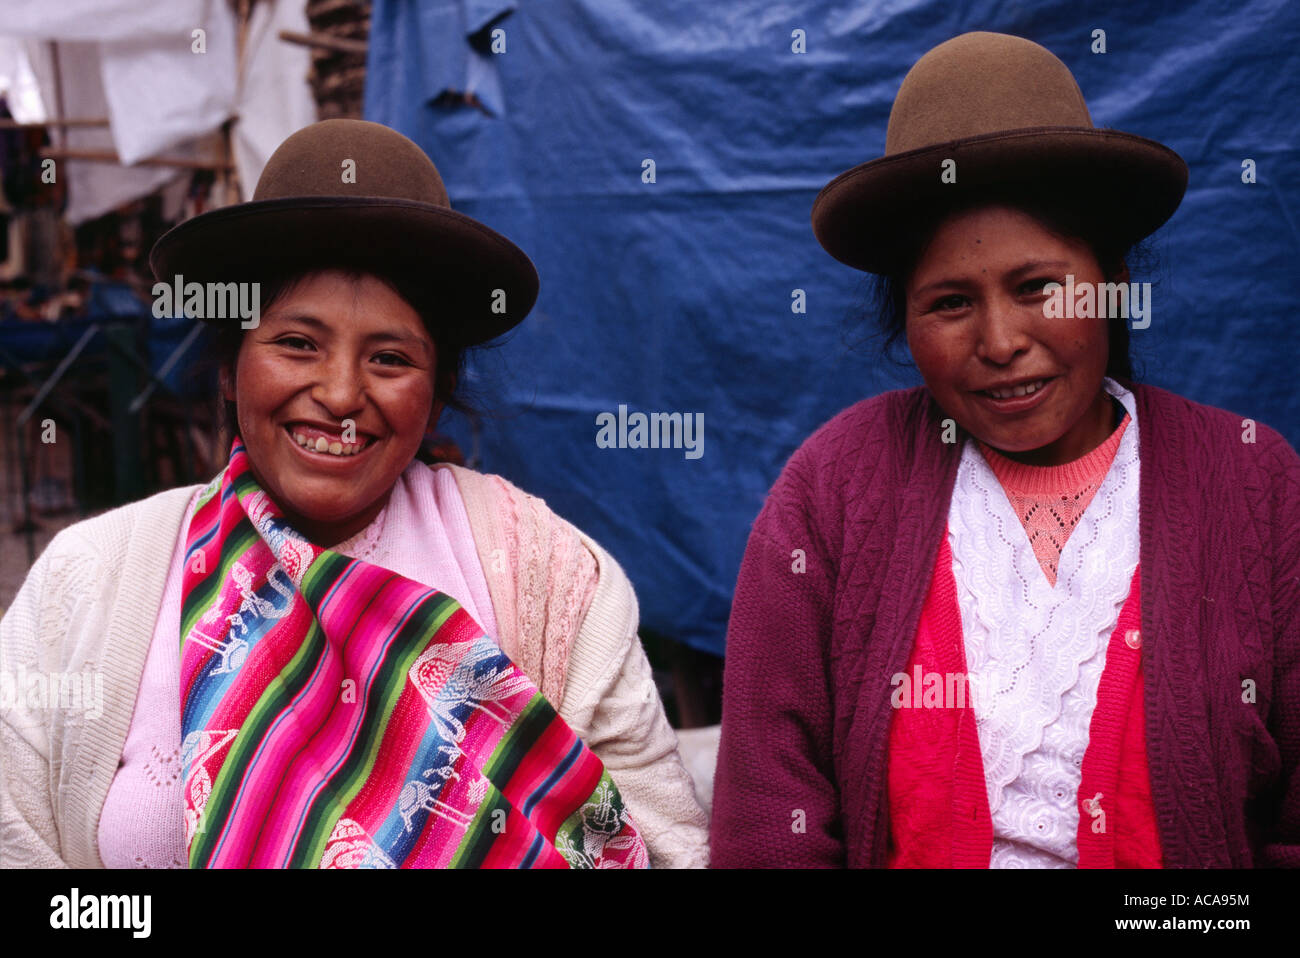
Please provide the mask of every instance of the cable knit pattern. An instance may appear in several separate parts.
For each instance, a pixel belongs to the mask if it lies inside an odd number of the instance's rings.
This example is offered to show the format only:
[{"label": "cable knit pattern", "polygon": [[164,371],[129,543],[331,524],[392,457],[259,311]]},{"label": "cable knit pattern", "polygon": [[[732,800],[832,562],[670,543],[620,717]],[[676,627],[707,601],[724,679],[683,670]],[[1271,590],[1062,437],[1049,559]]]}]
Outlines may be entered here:
[{"label": "cable knit pattern", "polygon": [[[617,563],[589,537],[546,509],[544,503],[498,478],[444,463],[457,480],[485,570],[498,565],[529,567],[531,571],[494,576],[489,572],[488,583],[500,625],[498,637],[504,648],[522,648],[523,659],[541,670],[540,688],[562,689],[558,711],[606,765],[649,848],[653,867],[701,866],[708,863],[707,819],[694,794],[694,785],[677,752],[677,738],[668,723],[654,683],[652,670],[636,633],[638,617],[635,595]],[[544,584],[546,595],[521,602],[514,583]],[[561,622],[581,621],[572,643],[541,638],[566,634]],[[587,556],[594,556],[598,575],[592,587],[586,576]],[[548,548],[552,554],[548,568],[538,560]],[[529,529],[529,516],[547,529]],[[528,653],[529,647],[542,646],[541,655]]]},{"label": "cable knit pattern", "polygon": [[[785,466],[755,522],[741,567],[728,632],[723,716],[711,831],[714,865],[886,866],[890,833],[886,776],[892,676],[906,668],[944,530],[966,433],[944,443],[946,414],[923,386],[867,399],[840,413],[805,442]],[[1141,655],[1148,764],[1162,863],[1169,868],[1300,864],[1300,457],[1274,429],[1150,386],[1124,384],[1133,394],[1140,433],[1139,527]]]},{"label": "cable knit pattern", "polygon": [[488,576],[488,585],[498,616],[498,639],[504,651],[534,680],[547,699],[557,703],[563,698],[571,641],[594,593],[597,575],[596,561],[582,543],[580,533],[549,510],[541,499],[528,495],[498,476],[489,475],[478,481],[470,471],[447,463],[435,468],[451,470],[461,487],[480,557]]},{"label": "cable knit pattern", "polygon": [[[1060,577],[1054,588],[1042,574],[1034,550],[999,483],[973,441],[967,441],[957,475],[948,518],[966,659],[975,689],[975,713],[994,830],[993,867],[1065,867],[1077,863],[1078,806],[1075,801],[1108,644],[1138,561],[1138,431],[1136,423],[1127,429],[1111,467],[1061,556]],[[1128,405],[1132,396],[1109,379],[1104,385]]]}]

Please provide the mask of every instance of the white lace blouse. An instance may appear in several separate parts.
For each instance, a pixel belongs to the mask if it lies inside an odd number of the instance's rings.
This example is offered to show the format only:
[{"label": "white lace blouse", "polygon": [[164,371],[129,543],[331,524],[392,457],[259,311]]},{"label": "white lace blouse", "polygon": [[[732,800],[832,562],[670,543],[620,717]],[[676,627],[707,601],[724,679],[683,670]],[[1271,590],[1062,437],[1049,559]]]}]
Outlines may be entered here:
[{"label": "white lace blouse", "polygon": [[1139,427],[1133,395],[1108,377],[1102,387],[1123,405],[1131,417],[1107,474],[1061,552],[1055,587],[1048,582],[1022,525],[1001,486],[973,439],[966,440],[948,515],[949,540],[994,835],[990,867],[1076,867],[1078,859],[1076,837],[1080,812],[1077,793],[1108,642],[1128,593],[1139,556]]}]

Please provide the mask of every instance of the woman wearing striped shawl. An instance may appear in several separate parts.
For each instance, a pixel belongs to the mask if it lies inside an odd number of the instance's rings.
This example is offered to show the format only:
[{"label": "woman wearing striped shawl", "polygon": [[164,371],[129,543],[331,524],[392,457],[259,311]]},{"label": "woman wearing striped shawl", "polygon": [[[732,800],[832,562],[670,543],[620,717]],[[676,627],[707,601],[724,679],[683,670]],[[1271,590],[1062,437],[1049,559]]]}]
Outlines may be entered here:
[{"label": "woman wearing striped shawl", "polygon": [[704,865],[706,826],[636,636],[636,598],[616,562],[589,538],[503,479],[421,459],[422,442],[454,395],[465,349],[499,336],[523,319],[536,299],[537,277],[529,259],[507,239],[451,209],[435,167],[413,142],[377,124],[337,119],[300,130],[272,155],[251,202],[203,214],[162,237],[150,258],[162,291],[177,290],[175,305],[216,325],[222,396],[231,436],[228,464],[209,484],[161,494],[65,529],[40,558],[0,626],[0,665],[35,676],[97,671],[104,679],[95,714],[68,714],[31,697],[6,710],[0,725],[0,865],[131,867],[638,867]]}]

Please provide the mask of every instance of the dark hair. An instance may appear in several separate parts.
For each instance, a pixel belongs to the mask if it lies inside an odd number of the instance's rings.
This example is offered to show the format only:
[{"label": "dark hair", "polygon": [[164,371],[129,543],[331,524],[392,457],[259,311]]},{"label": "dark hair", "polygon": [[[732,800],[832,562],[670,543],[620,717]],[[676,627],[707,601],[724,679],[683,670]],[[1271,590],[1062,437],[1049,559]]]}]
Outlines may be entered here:
[{"label": "dark hair", "polygon": [[[311,275],[329,270],[340,272],[354,283],[368,276],[379,280],[404,300],[419,315],[435,344],[434,399],[445,407],[472,417],[478,412],[466,399],[463,385],[465,368],[469,347],[460,344],[449,330],[436,301],[435,290],[406,276],[384,275],[352,266],[323,265],[269,277],[260,281],[259,308],[263,313]],[[231,322],[212,327],[211,360],[217,371],[229,370],[233,385],[238,356],[245,331],[239,323]],[[218,377],[217,402],[217,418],[223,452],[239,432],[236,403],[222,396]],[[423,442],[416,457],[427,464],[436,461],[436,455]]]},{"label": "dark hair", "polygon": [[[1088,206],[1041,187],[1019,185],[980,191],[943,206],[923,207],[899,227],[892,269],[886,274],[871,274],[867,283],[866,308],[876,318],[877,332],[884,335],[880,353],[887,358],[906,330],[906,285],[941,221],[953,213],[993,204],[1004,204],[1025,212],[1060,237],[1081,240],[1089,246],[1108,280],[1132,261],[1149,268],[1155,256],[1144,244],[1131,244],[1116,238],[1113,229],[1089,211]],[[1131,384],[1135,379],[1126,317],[1110,316],[1107,323],[1109,346],[1105,376]]]}]

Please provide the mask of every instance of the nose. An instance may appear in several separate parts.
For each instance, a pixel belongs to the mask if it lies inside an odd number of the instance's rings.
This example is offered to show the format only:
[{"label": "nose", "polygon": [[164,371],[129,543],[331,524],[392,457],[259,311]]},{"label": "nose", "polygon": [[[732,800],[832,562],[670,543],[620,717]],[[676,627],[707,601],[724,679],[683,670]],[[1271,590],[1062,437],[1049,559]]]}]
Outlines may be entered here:
[{"label": "nose", "polygon": [[1017,308],[1016,304],[998,297],[988,300],[986,308],[982,312],[977,335],[976,352],[978,357],[998,366],[1008,365],[1020,354],[1028,350],[1031,340],[1026,324],[1026,317],[1022,309]]},{"label": "nose", "polygon": [[364,406],[365,398],[365,386],[357,359],[340,351],[318,366],[319,375],[311,390],[311,397],[335,419],[355,418]]}]

